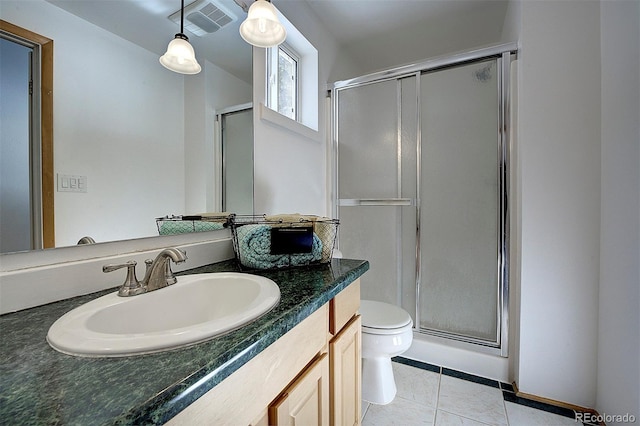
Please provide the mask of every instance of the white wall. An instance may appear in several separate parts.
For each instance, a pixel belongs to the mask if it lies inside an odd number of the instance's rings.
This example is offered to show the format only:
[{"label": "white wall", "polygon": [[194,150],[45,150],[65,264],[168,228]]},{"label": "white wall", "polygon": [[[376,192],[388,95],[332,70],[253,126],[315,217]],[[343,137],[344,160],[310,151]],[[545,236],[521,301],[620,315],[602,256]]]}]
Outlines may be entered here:
[{"label": "white wall", "polygon": [[[207,64],[206,70],[207,80],[206,88],[207,94],[208,104],[207,108],[211,115],[207,115],[207,126],[210,130],[217,112],[225,108],[252,102],[253,98],[253,85],[239,79],[214,65]],[[218,139],[217,135],[214,135],[214,170],[210,171],[215,175],[213,180],[207,179],[207,188],[206,211],[214,211],[221,209],[222,189],[220,164],[222,164],[220,141]],[[246,166],[252,169],[252,163]]]},{"label": "white wall", "polygon": [[600,413],[615,414],[631,413],[640,419],[640,294],[640,63],[640,2],[623,0],[601,2],[602,102],[602,135],[601,158],[602,182],[600,270],[597,393],[596,408]]},{"label": "white wall", "polygon": [[207,61],[203,61],[203,72],[194,76],[185,76],[169,71],[159,65],[157,55],[43,1],[2,1],[2,19],[54,39],[54,127],[55,173],[88,176],[88,193],[55,193],[56,246],[74,245],[82,236],[89,235],[99,242],[158,235],[154,218],[168,214],[196,213],[214,210],[218,183],[215,173],[214,129],[215,109],[251,102],[253,87]]},{"label": "white wall", "polygon": [[[181,209],[184,204],[182,190],[184,186],[183,155],[183,78],[159,66],[156,55],[60,9],[45,1],[2,1],[2,19],[54,40],[54,173],[87,176],[87,193],[55,193],[56,246],[75,244],[82,237],[89,234],[97,241],[102,241],[152,235],[158,232],[153,218]],[[125,209],[134,205],[138,213],[134,216]],[[159,191],[175,195],[171,197],[156,197]],[[174,162],[176,167],[166,167]]]},{"label": "white wall", "polygon": [[328,119],[325,109],[326,96],[325,87],[329,81],[331,70],[335,67],[349,70],[349,59],[340,57],[337,43],[318,21],[305,3],[288,1],[280,2],[273,2],[288,19],[319,52],[319,68],[318,107],[319,111],[318,132],[304,133],[311,136],[305,136],[261,118],[259,103],[265,103],[265,68],[264,49],[254,48],[254,162],[254,205],[256,214],[270,213],[297,212],[311,214],[328,215],[327,200],[329,196],[326,182],[327,166],[327,145],[326,124]]},{"label": "white wall", "polygon": [[522,239],[520,257],[522,264],[520,298],[520,343],[513,361],[514,376],[521,391],[597,409],[601,414],[640,415],[640,314],[640,9],[640,2],[617,0],[597,2],[519,2],[511,21],[504,31],[518,34],[520,24],[521,62],[519,79],[518,152],[521,182],[519,187]]},{"label": "white wall", "polygon": [[175,213],[195,214],[215,211],[220,208],[216,203],[220,189],[219,175],[213,165],[219,163],[217,158],[220,154],[215,145],[215,110],[251,102],[253,94],[252,86],[225,71],[208,61],[202,61],[203,71],[196,75],[185,76],[184,106],[185,133],[184,138],[185,153],[184,162],[185,182],[184,186],[185,202],[184,211]]},{"label": "white wall", "polygon": [[520,37],[522,23],[521,20],[522,13],[521,12],[521,1],[515,1],[511,0],[508,4],[505,12],[505,16],[501,33],[501,38],[502,42],[517,42]]},{"label": "white wall", "polygon": [[587,407],[595,406],[596,392],[599,265],[600,249],[600,78],[600,4],[596,1],[560,1],[530,2],[521,3],[521,50],[519,77],[518,144],[520,172],[521,220],[520,346],[516,381],[521,391]]}]

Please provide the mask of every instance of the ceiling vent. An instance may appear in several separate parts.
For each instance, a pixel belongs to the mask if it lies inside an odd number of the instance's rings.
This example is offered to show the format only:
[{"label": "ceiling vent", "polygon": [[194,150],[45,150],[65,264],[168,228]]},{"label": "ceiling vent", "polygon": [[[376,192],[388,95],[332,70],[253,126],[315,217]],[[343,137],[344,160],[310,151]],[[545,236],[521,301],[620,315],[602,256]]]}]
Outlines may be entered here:
[{"label": "ceiling vent", "polygon": [[[184,28],[193,34],[199,36],[203,36],[217,31],[223,27],[237,20],[237,17],[234,15],[223,6],[211,0],[198,0],[186,6],[184,10]],[[180,9],[168,17],[180,26]]]}]

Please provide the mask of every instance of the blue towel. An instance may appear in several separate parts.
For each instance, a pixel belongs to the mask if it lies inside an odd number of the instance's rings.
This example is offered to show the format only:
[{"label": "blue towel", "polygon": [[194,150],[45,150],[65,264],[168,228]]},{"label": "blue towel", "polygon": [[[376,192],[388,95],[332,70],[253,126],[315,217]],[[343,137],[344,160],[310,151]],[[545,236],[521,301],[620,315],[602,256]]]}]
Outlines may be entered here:
[{"label": "blue towel", "polygon": [[188,233],[210,231],[219,230],[224,229],[224,224],[220,222],[198,221],[175,221],[167,220],[161,222],[159,226],[159,235],[171,235]]},{"label": "blue towel", "polygon": [[312,251],[308,253],[276,255],[271,254],[271,227],[268,225],[256,225],[250,224],[237,227],[236,232],[240,263],[244,266],[256,269],[267,269],[305,265],[322,259],[322,243],[317,234],[313,233]]}]

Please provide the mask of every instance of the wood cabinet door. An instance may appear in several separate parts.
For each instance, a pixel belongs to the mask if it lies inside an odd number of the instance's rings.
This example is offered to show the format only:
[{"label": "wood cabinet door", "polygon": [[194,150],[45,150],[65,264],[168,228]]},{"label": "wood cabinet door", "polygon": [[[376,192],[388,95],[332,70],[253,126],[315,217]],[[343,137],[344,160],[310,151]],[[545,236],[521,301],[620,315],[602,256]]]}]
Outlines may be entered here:
[{"label": "wood cabinet door", "polygon": [[361,414],[361,319],[358,314],[348,323],[329,344],[331,385],[330,393],[331,413],[331,425],[342,426],[359,425]]},{"label": "wood cabinet door", "polygon": [[317,426],[329,426],[329,363],[328,354],[324,353],[315,360],[283,393],[269,408],[269,424],[276,426]]}]

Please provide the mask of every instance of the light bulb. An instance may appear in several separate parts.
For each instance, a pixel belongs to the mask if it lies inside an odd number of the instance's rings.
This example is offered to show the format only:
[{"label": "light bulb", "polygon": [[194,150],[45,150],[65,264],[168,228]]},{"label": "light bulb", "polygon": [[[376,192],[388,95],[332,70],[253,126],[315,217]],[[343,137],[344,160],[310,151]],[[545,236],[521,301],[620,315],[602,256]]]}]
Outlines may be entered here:
[{"label": "light bulb", "polygon": [[160,57],[160,63],[168,69],[172,71],[184,74],[196,74],[201,71],[201,67],[197,61],[194,50],[185,35],[181,34],[176,34],[176,36],[169,44],[166,53]]},{"label": "light bulb", "polygon": [[245,41],[257,47],[270,47],[277,46],[285,40],[286,36],[286,31],[278,19],[276,8],[269,2],[265,0],[257,0],[250,6],[246,20],[240,25],[240,34]]}]

